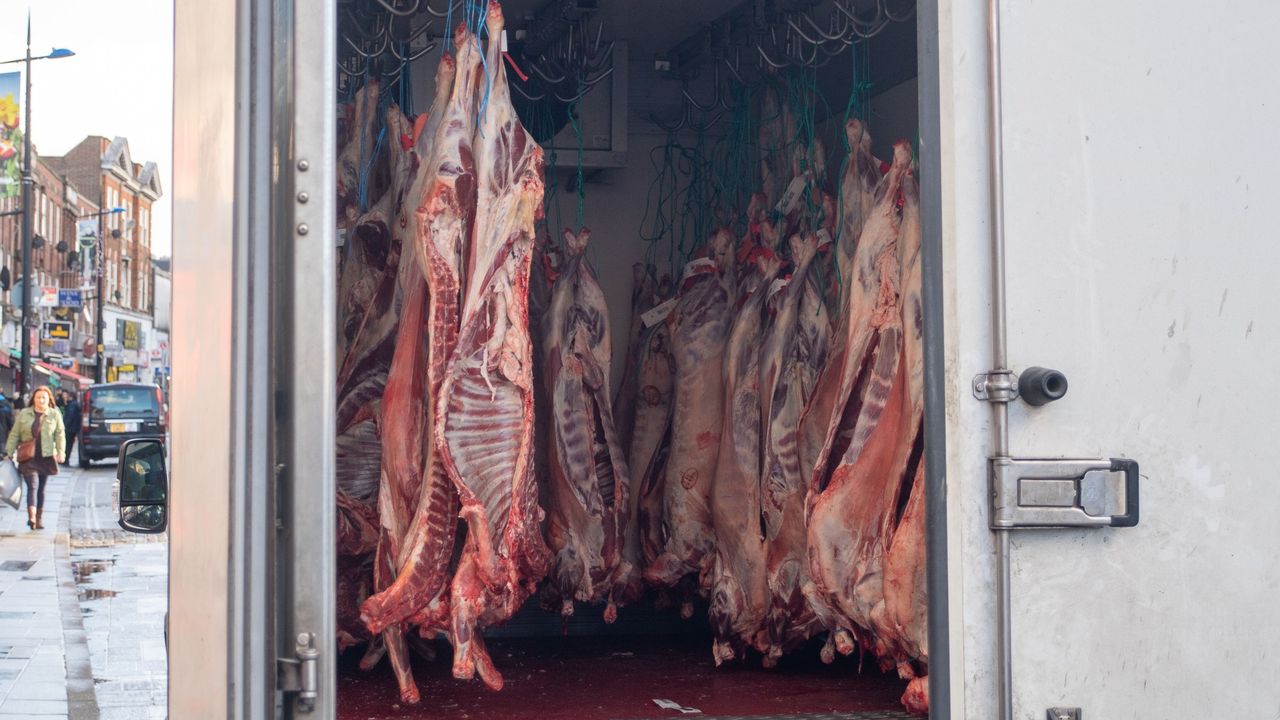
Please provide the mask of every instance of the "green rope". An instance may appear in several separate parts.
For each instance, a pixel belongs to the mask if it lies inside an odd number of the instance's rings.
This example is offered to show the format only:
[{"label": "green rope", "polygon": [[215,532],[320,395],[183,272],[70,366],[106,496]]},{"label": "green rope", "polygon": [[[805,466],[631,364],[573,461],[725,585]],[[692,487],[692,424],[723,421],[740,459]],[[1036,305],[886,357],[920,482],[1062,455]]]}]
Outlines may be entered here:
[{"label": "green rope", "polygon": [[568,112],[577,143],[577,155],[576,182],[577,198],[575,216],[575,232],[581,232],[584,224],[584,215],[585,193],[583,170],[584,144],[583,132],[578,119],[578,109],[579,99],[570,105]]}]

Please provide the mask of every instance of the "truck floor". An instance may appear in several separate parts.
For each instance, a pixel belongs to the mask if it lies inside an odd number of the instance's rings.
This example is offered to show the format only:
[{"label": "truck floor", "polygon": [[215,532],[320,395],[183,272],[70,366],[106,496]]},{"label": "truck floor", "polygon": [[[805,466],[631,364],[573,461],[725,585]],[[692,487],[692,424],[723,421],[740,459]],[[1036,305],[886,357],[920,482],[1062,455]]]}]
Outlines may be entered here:
[{"label": "truck floor", "polygon": [[[441,643],[435,662],[414,657],[413,664],[422,699],[418,706],[400,706],[395,681],[386,661],[367,674],[358,669],[359,653],[352,651],[341,659],[338,674],[338,717],[342,720],[384,720],[412,718],[487,720],[635,720],[670,717],[716,718],[723,716],[761,718],[806,716],[817,719],[907,718],[898,705],[905,683],[892,674],[881,674],[869,658],[859,670],[858,657],[840,658],[829,667],[818,660],[816,646],[788,658],[775,670],[760,669],[758,657],[746,664],[730,663],[716,669],[711,658],[709,636],[644,636],[525,638],[492,639],[487,643],[506,684],[502,692],[490,692],[479,681],[461,682],[451,678],[449,648]],[[667,699],[702,712],[696,716],[658,707],[654,699]]]}]

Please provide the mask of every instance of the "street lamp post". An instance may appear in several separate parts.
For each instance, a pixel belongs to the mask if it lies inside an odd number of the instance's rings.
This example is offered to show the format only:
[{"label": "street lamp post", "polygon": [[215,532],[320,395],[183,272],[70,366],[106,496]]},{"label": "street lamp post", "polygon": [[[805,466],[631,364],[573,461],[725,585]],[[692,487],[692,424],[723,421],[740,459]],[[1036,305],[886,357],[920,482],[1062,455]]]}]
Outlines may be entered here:
[{"label": "street lamp post", "polygon": [[105,346],[104,338],[105,332],[104,309],[105,298],[103,283],[103,271],[105,244],[105,229],[102,225],[101,218],[105,216],[125,212],[125,207],[115,207],[107,210],[80,216],[77,219],[99,218],[99,227],[96,236],[95,259],[96,306],[95,335],[96,350],[95,359],[95,383],[104,383],[105,364],[104,360]]},{"label": "street lamp post", "polygon": [[55,48],[48,55],[32,57],[31,52],[31,28],[30,15],[28,12],[26,57],[0,63],[1,64],[25,63],[25,83],[23,143],[22,194],[22,244],[23,282],[20,374],[17,388],[20,396],[24,396],[30,388],[31,356],[30,338],[31,320],[31,308],[32,196],[33,177],[31,159],[31,61],[45,59],[58,59],[73,56],[74,52],[65,49]]}]

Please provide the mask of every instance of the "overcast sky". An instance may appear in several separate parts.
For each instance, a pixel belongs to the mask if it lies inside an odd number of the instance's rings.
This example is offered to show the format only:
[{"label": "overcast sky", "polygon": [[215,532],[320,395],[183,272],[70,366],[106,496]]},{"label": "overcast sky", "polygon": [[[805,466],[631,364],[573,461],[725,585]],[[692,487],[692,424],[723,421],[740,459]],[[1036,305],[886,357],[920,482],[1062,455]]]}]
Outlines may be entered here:
[{"label": "overcast sky", "polygon": [[[153,254],[169,255],[171,244],[172,50],[172,0],[0,0],[0,61],[24,57],[27,9],[32,13],[32,55],[46,55],[53,46],[74,50],[76,57],[32,62],[32,139],[42,155],[62,155],[87,135],[126,136],[134,162],[154,161],[158,165],[165,194],[154,208]],[[0,73],[22,68],[22,63],[0,66]],[[92,200],[95,191],[83,189]]]}]

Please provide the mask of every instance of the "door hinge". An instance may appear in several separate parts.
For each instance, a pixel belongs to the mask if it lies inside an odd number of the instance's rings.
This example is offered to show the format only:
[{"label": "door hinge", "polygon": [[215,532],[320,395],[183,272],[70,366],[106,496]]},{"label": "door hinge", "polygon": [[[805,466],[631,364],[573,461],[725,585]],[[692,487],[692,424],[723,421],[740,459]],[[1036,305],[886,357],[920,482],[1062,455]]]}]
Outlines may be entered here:
[{"label": "door hinge", "polygon": [[1019,380],[1017,375],[1009,370],[995,370],[977,375],[973,377],[973,392],[975,399],[992,402],[1010,402],[1019,398]]},{"label": "door hinge", "polygon": [[314,648],[314,634],[305,632],[297,636],[294,658],[277,658],[277,689],[282,692],[297,695],[296,709],[303,713],[313,712],[318,694],[318,665],[319,651]]}]

